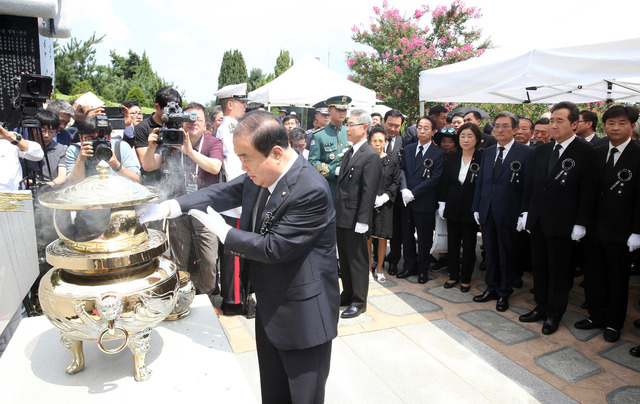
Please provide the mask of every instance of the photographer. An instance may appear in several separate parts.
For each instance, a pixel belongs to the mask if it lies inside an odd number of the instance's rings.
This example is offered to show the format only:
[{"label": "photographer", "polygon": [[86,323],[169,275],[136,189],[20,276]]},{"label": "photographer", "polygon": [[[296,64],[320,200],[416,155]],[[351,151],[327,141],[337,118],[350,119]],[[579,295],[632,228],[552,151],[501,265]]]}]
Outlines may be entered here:
[{"label": "photographer", "polygon": [[[87,117],[79,126],[78,133],[81,143],[71,144],[67,150],[65,161],[66,168],[69,173],[67,179],[70,185],[85,178],[85,176],[97,174],[96,167],[99,158],[103,157],[110,167],[108,174],[123,176],[140,183],[140,166],[135,154],[129,145],[119,140],[111,140],[110,136],[112,128],[107,119],[100,116]],[[96,149],[100,149],[96,156]]]},{"label": "photographer", "polygon": [[[206,127],[206,108],[200,104],[192,103],[185,107],[184,113],[195,114],[198,119],[182,123],[185,135],[182,146],[172,146],[172,150],[178,150],[182,153],[180,170],[176,167],[168,171],[168,175],[165,182],[174,188],[174,194],[181,190],[178,197],[219,182],[219,174],[222,167],[223,151],[222,141],[212,136],[204,134]],[[184,271],[188,270],[189,253],[192,247],[192,242],[196,242],[197,252],[194,257],[200,264],[192,278],[198,294],[207,294],[211,296],[217,289],[216,270],[218,243],[217,236],[201,224],[198,220],[188,215],[184,215],[169,221],[169,235],[171,256],[179,269]],[[155,128],[149,136],[148,141],[149,145],[145,156],[159,156],[153,169],[163,168],[164,160],[161,155],[155,153],[159,139],[159,129]]]},{"label": "photographer", "polygon": [[42,138],[42,143],[45,149],[45,156],[39,163],[38,171],[42,171],[42,178],[46,184],[52,187],[65,183],[67,175],[65,160],[66,146],[55,141],[54,137],[58,132],[60,121],[58,116],[50,110],[41,110],[36,113],[35,118],[40,122]]},{"label": "photographer", "polygon": [[182,105],[182,99],[179,93],[174,89],[170,87],[164,87],[156,92],[154,108],[155,112],[136,126],[134,130],[135,134],[134,144],[136,153],[141,164],[143,181],[145,185],[159,186],[162,181],[162,171],[157,169],[163,165],[161,160],[164,157],[158,154],[164,148],[156,148],[154,143],[152,152],[147,153],[150,145],[148,139],[150,134],[156,129],[164,126],[162,119],[165,107],[171,102],[173,102],[180,106]]},{"label": "photographer", "polygon": [[10,132],[0,125],[0,191],[12,191],[17,190],[22,179],[22,168],[19,158],[23,158],[32,161],[38,161],[42,159],[44,154],[41,146],[37,143],[23,139],[21,135],[15,132]]}]

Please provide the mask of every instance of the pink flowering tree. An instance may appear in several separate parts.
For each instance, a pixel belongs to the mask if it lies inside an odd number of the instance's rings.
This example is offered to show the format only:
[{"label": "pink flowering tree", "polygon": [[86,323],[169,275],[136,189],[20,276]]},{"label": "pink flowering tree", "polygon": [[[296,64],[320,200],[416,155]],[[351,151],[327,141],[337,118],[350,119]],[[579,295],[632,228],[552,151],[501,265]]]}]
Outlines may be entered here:
[{"label": "pink flowering tree", "polygon": [[432,10],[425,4],[410,16],[403,16],[398,9],[389,7],[389,3],[385,0],[382,7],[373,7],[374,15],[368,28],[353,26],[352,31],[352,38],[355,42],[372,48],[373,52],[355,50],[348,53],[348,66],[353,73],[349,78],[353,81],[376,91],[379,100],[386,105],[399,110],[408,116],[409,121],[415,121],[419,112],[419,72],[425,70],[461,61],[481,55],[484,51],[492,46],[490,39],[481,39],[481,30],[472,26],[473,20],[481,17],[480,9],[466,6],[459,0],[454,1],[450,6],[438,6]]}]

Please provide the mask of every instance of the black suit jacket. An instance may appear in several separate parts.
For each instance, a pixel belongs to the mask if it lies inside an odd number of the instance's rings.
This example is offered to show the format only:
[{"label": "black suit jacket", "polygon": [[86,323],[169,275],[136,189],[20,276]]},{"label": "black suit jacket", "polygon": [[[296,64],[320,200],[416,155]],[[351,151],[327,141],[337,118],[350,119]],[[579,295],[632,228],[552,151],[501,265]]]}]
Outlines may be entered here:
[{"label": "black suit jacket", "polygon": [[482,133],[481,135],[481,139],[480,143],[478,143],[476,147],[478,150],[482,150],[486,149],[491,146],[497,144],[497,142],[495,138],[491,135],[490,134]]},{"label": "black suit jacket", "polygon": [[304,349],[322,344],[336,337],[339,308],[339,292],[337,266],[335,255],[336,236],[335,215],[327,182],[302,156],[298,156],[291,168],[276,186],[265,207],[260,223],[269,229],[265,236],[253,231],[252,212],[261,188],[252,182],[246,174],[226,183],[215,184],[177,199],[184,213],[193,208],[204,210],[209,205],[218,212],[241,206],[240,229],[231,229],[227,235],[224,246],[226,252],[239,256],[249,268],[249,276],[257,297],[260,316],[269,341],[277,348],[284,350]]},{"label": "black suit jacket", "polygon": [[393,148],[390,153],[386,153],[393,156],[397,156],[400,149],[402,149],[404,144],[404,140],[402,136],[398,135],[396,135],[394,142]]},{"label": "black suit jacket", "polygon": [[380,157],[366,141],[351,156],[346,163],[342,162],[338,178],[335,197],[336,221],[337,227],[353,229],[357,223],[367,224],[371,230],[372,224],[373,208],[382,172],[382,165]]},{"label": "black suit jacket", "polygon": [[514,141],[496,177],[493,179],[493,169],[498,151],[497,144],[484,150],[478,180],[475,191],[472,208],[474,212],[479,212],[480,221],[481,225],[485,223],[490,211],[496,224],[504,226],[515,226],[523,204],[525,187],[533,153],[533,149]]},{"label": "black suit jacket", "polygon": [[[576,137],[563,153],[547,177],[548,163],[556,142],[550,142],[536,148],[534,152],[534,161],[532,173],[527,183],[523,211],[528,211],[526,228],[531,230],[539,220],[543,233],[548,236],[570,236],[574,225],[586,226],[590,221],[590,216],[594,214],[597,186],[597,179],[598,173],[596,151],[588,142]],[[562,163],[569,165],[575,163],[567,172],[564,185],[562,181],[562,176],[557,177],[562,171]]]},{"label": "black suit jacket", "polygon": [[403,146],[406,146],[413,143],[417,143],[418,142],[417,133],[417,127],[415,124],[410,126],[405,130],[405,134],[403,140]]},{"label": "black suit jacket", "polygon": [[[597,212],[595,216],[597,233],[600,240],[608,242],[625,243],[631,233],[640,234],[640,146],[632,141],[625,148],[623,152],[619,157],[612,172],[607,173],[604,168],[609,151],[609,144],[603,145],[596,148],[598,159],[598,167],[600,171],[597,205]],[[629,179],[623,183],[618,177]]]},{"label": "black suit jacket", "polygon": [[[415,163],[415,158],[418,146],[418,143],[412,143],[405,147],[400,162],[401,175],[400,178],[400,190],[409,189],[412,193],[415,199],[406,207],[418,212],[435,212],[437,209],[437,189],[444,165],[445,155],[444,151],[432,142],[428,149],[423,152],[423,156],[417,166]],[[432,163],[429,176],[425,175],[425,168],[424,164],[427,159],[430,159]]]},{"label": "black suit jacket", "polygon": [[450,155],[449,155],[445,163],[439,186],[439,196],[438,200],[446,202],[444,214],[445,218],[460,223],[475,224],[472,208],[471,208],[478,175],[479,166],[482,155],[481,151],[475,150],[466,176],[464,182],[460,184],[458,177],[462,161],[462,149]]}]

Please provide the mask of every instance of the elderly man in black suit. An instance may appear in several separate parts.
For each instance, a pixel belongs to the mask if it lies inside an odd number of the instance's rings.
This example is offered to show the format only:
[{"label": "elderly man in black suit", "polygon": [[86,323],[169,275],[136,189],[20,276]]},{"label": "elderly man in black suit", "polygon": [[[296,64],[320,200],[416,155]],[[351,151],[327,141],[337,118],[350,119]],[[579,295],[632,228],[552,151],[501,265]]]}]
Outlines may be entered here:
[{"label": "elderly man in black suit", "polygon": [[[444,165],[445,153],[431,141],[436,131],[436,122],[431,116],[424,116],[418,119],[417,126],[418,142],[406,146],[400,161],[401,174],[400,183],[401,196],[403,201],[402,220],[404,269],[395,276],[401,279],[414,275],[418,275],[418,283],[425,284],[428,280],[428,271],[431,260],[430,250],[433,242],[433,233],[435,226],[435,213],[438,208],[437,189]],[[418,240],[418,254],[416,250],[416,242],[414,234],[417,230]]]},{"label": "elderly man in black suit", "polygon": [[483,294],[472,298],[476,302],[486,302],[497,298],[496,311],[505,312],[509,307],[508,299],[513,292],[512,285],[517,276],[517,223],[523,203],[526,174],[530,164],[533,149],[515,141],[514,134],[519,125],[519,119],[513,114],[507,111],[496,114],[493,133],[498,143],[485,149],[480,167],[472,208],[477,222],[481,226],[487,268],[485,278],[487,286]]},{"label": "elderly man in black suit", "polygon": [[381,159],[367,141],[368,130],[371,126],[371,118],[368,112],[361,110],[353,110],[346,125],[348,140],[352,145],[342,158],[339,170],[335,198],[338,255],[340,260],[343,291],[340,298],[340,306],[349,306],[340,316],[344,318],[356,317],[366,310],[366,301],[368,292],[369,268],[367,241],[371,233],[373,208],[382,171]]},{"label": "elderly man in black suit", "polygon": [[535,322],[544,318],[542,333],[548,335],[555,332],[567,307],[569,291],[573,275],[571,267],[571,252],[574,241],[578,241],[585,236],[587,225],[593,212],[596,197],[597,161],[595,149],[588,143],[578,137],[574,134],[579,118],[579,111],[575,104],[568,102],[561,102],[553,105],[549,127],[550,135],[556,141],[543,144],[535,149],[533,169],[528,181],[523,209],[524,212],[518,223],[518,230],[526,229],[531,231],[532,266],[533,270],[536,307],[530,312],[519,317],[521,322]]},{"label": "elderly man in black suit", "polygon": [[[234,149],[246,173],[226,183],[216,184],[177,199],[138,209],[142,220],[154,220],[160,217],[174,217],[187,211],[218,235],[226,251],[243,259],[258,300],[255,328],[263,403],[304,402],[323,402],[330,361],[332,340],[336,337],[339,308],[339,289],[335,250],[335,215],[327,182],[307,161],[290,147],[283,127],[273,115],[257,109],[240,118],[233,136]],[[243,207],[239,228],[231,228],[217,212],[239,207]]]},{"label": "elderly man in black suit", "polygon": [[640,247],[640,152],[640,146],[631,140],[631,134],[638,119],[638,110],[630,106],[614,105],[605,111],[603,115],[604,126],[609,142],[596,148],[598,158],[597,165],[599,172],[596,213],[587,230],[584,265],[585,277],[585,293],[590,317],[575,323],[575,328],[582,329],[604,328],[604,338],[609,342],[617,342],[626,317],[628,297],[630,253]]}]

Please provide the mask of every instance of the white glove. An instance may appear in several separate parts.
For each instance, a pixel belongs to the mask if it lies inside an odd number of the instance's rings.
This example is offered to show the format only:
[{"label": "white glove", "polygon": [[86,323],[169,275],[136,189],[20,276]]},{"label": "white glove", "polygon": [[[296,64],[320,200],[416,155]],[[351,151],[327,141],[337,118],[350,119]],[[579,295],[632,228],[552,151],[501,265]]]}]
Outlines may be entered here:
[{"label": "white glove", "polygon": [[225,242],[227,234],[231,228],[225,221],[223,217],[219,213],[215,211],[210,207],[207,207],[207,213],[194,209],[189,210],[188,214],[192,216],[198,220],[208,229],[217,235],[221,243]]},{"label": "white glove", "polygon": [[363,234],[367,232],[369,228],[368,224],[359,223],[359,221],[356,225],[354,230],[356,233]]},{"label": "white glove", "polygon": [[442,219],[446,219],[444,218],[444,214],[446,203],[447,202],[443,202],[439,201],[438,204],[439,205],[438,209],[438,213],[441,218]]},{"label": "white glove", "polygon": [[404,205],[407,206],[410,202],[414,200],[415,198],[412,192],[408,189],[404,189],[400,191],[402,192],[401,193]]},{"label": "white glove", "polygon": [[583,226],[578,225],[574,225],[571,235],[571,239],[575,241],[578,241],[583,238],[586,234],[586,228]]},{"label": "white glove", "polygon": [[337,166],[335,169],[335,175],[336,177],[339,176],[340,168],[340,166]]},{"label": "white glove", "polygon": [[480,226],[479,213],[479,212],[473,212],[473,216],[478,226],[479,224]]},{"label": "white glove", "polygon": [[528,214],[528,212],[523,212],[519,217],[517,221],[517,231],[520,232],[524,230],[525,230]]},{"label": "white glove", "polygon": [[388,201],[389,201],[389,197],[388,194],[384,193],[381,195],[376,196],[376,198],[374,204],[374,208],[377,208],[383,205]]},{"label": "white glove", "polygon": [[640,248],[640,235],[633,233],[635,234],[631,234],[627,241],[627,246],[629,247],[629,251],[632,252],[637,249]]},{"label": "white glove", "polygon": [[176,200],[172,199],[163,202],[159,204],[151,204],[153,203],[139,205],[134,208],[141,224],[166,218],[170,219],[178,217],[182,214],[180,206]]}]

